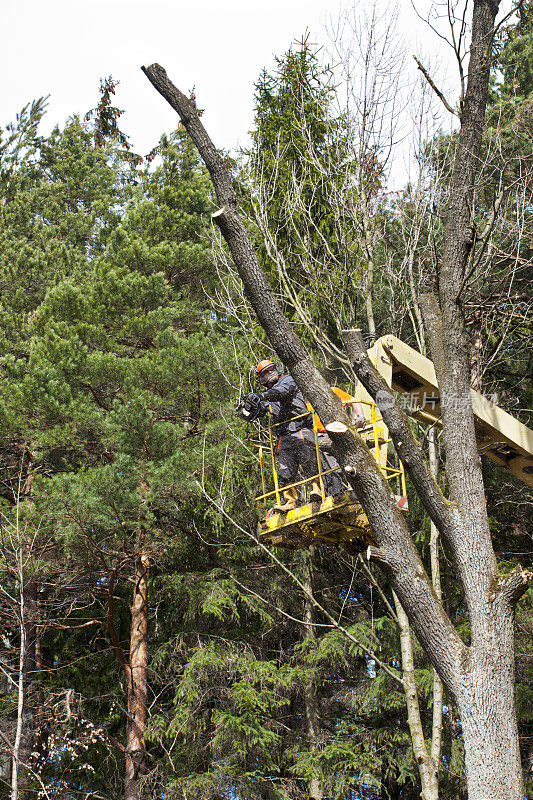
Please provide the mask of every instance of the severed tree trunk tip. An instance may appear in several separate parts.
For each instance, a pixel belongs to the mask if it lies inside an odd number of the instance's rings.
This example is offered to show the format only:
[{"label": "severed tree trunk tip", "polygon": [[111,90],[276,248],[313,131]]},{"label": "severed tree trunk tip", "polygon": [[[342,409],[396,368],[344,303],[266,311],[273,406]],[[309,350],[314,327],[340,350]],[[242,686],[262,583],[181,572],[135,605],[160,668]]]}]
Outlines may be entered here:
[{"label": "severed tree trunk tip", "polygon": [[346,433],[348,430],[347,426],[343,423],[339,421],[334,421],[325,425],[325,429],[329,434],[329,432],[334,433]]},{"label": "severed tree trunk tip", "polygon": [[226,206],[222,206],[221,208],[211,214],[211,218],[214,219],[219,217],[223,215],[226,211]]}]

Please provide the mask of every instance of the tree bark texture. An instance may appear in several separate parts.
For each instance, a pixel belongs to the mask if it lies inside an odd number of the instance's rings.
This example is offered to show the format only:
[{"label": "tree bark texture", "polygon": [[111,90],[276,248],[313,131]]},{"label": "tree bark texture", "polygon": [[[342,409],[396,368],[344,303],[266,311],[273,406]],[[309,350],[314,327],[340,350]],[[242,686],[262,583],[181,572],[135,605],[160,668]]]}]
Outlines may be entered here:
[{"label": "tree bark texture", "polygon": [[352,330],[345,341],[356,375],[377,401],[395,446],[429,515],[451,548],[464,589],[472,630],[470,645],[463,643],[448,618],[422,564],[401,512],[371,454],[343,411],[342,406],[311,361],[282,312],[255,255],[252,243],[238,212],[235,194],[224,162],[207,135],[194,105],[170,82],[163,68],[156,64],[142,68],[149,80],[181,117],[209,172],[221,208],[212,216],[227,243],[248,298],[277,355],[290,370],[298,386],[313,405],[326,427],[333,422],[338,423],[330,435],[338,462],[344,470],[370,522],[378,546],[369,548],[369,554],[387,571],[393,587],[415,633],[458,706],[462,719],[470,800],[523,800],[514,698],[513,649],[513,606],[527,587],[528,574],[517,568],[509,576],[498,576],[488,523],[471,407],[468,342],[460,302],[466,262],[473,244],[472,211],[473,185],[478,160],[487,92],[492,36],[497,3],[490,0],[475,0],[468,85],[461,114],[461,129],[450,187],[450,196],[439,287],[439,302],[429,297],[423,308],[441,393],[447,475],[452,502],[444,500],[406,418],[390,390],[370,364],[360,335]]},{"label": "tree bark texture", "polygon": [[[440,763],[442,744],[443,714],[443,685],[438,674],[434,668],[433,691],[433,714],[432,727],[431,756],[438,769]],[[440,573],[439,551],[440,547],[438,529],[432,520],[430,527],[430,552],[432,584],[438,599],[442,601],[442,593]],[[434,424],[428,431],[429,463],[430,471],[436,482],[438,482],[439,463],[438,452],[437,428]]]},{"label": "tree bark texture", "polygon": [[147,552],[141,552],[137,557],[135,563],[133,597],[131,613],[130,648],[129,657],[127,703],[126,750],[124,796],[125,800],[138,800],[140,795],[139,778],[143,770],[145,755],[145,735],[147,719],[147,677],[148,655],[148,590],[149,558]]}]

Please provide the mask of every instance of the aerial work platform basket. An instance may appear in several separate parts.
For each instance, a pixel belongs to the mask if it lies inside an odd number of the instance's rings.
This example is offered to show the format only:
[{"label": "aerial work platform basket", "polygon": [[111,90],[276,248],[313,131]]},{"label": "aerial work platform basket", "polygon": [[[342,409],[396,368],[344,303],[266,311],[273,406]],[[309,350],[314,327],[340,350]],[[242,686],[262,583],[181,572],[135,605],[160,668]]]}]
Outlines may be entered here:
[{"label": "aerial work platform basket", "polygon": [[[319,483],[322,495],[321,502],[311,503],[302,495],[298,507],[286,513],[269,511],[273,503],[280,504],[280,493],[275,456],[276,425],[256,430],[248,442],[257,448],[261,473],[262,493],[255,499],[260,516],[257,532],[261,541],[292,549],[304,547],[317,540],[340,544],[351,553],[373,542],[370,524],[353,492],[348,489],[335,499],[326,495],[324,478],[339,466],[324,469],[320,454],[324,449],[325,432],[317,416],[313,411],[313,428],[318,470],[317,475],[296,482],[282,489],[296,488],[304,496],[307,486],[315,480]],[[368,352],[368,357],[389,386],[400,395],[400,403],[414,420],[432,426],[441,427],[440,395],[433,362],[394,336],[390,335],[378,340]],[[533,488],[533,431],[473,388],[470,393],[479,452],[506,470],[529,487]],[[365,424],[357,430],[367,444],[384,476],[389,481],[399,507],[407,511],[407,503],[404,468],[391,445],[387,428],[376,405],[361,384],[357,383],[353,396],[334,387],[349,416],[357,403],[364,408]]]},{"label": "aerial work platform basket", "polygon": [[[342,545],[348,551],[352,552],[374,542],[369,522],[353,492],[348,488],[334,498],[326,494],[327,475],[339,469],[338,465],[324,468],[323,452],[327,452],[328,441],[317,415],[313,413],[313,428],[315,452],[318,469],[317,474],[283,487],[284,490],[295,488],[303,500],[296,509],[286,512],[272,511],[272,503],[280,503],[280,490],[275,455],[277,437],[276,430],[280,423],[261,428],[249,437],[248,443],[257,449],[262,483],[262,492],[255,501],[260,517],[257,529],[258,538],[265,543],[291,549],[303,548],[318,540]],[[407,511],[407,504],[404,469],[401,463],[394,455],[390,458],[388,434],[375,403],[359,400],[334,387],[335,392],[339,395],[348,414],[355,403],[360,403],[364,406],[366,423],[358,431],[373,454],[384,475],[390,482],[400,508]],[[308,502],[307,489],[313,481],[319,484],[322,497],[320,502]]]}]

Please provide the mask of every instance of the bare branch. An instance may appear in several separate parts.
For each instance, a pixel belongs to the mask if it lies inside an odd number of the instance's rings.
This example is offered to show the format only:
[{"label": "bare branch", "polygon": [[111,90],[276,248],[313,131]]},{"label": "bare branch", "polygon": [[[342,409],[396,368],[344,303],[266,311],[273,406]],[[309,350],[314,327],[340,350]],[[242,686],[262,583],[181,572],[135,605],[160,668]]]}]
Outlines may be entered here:
[{"label": "bare branch", "polygon": [[443,94],[438,88],[425,68],[420,61],[417,56],[413,55],[413,57],[419,69],[422,73],[426,79],[433,90],[439,98],[447,110],[452,114],[460,119],[461,115],[450,105]]}]

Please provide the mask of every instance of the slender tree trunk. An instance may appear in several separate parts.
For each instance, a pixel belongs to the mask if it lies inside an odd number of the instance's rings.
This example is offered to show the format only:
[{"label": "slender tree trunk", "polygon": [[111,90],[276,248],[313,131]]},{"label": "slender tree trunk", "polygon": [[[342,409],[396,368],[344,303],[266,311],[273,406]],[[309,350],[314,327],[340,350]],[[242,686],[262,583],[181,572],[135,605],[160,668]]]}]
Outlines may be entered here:
[{"label": "slender tree trunk", "polygon": [[[306,730],[310,750],[312,755],[317,753],[320,737],[319,700],[316,683],[311,676],[305,684],[304,691]],[[315,611],[309,596],[313,594],[313,568],[314,546],[311,546],[308,551],[303,551],[303,577],[302,582],[308,593],[304,597],[303,617],[306,637],[316,641],[316,629],[314,615]],[[323,800],[324,790],[321,780],[316,774],[309,779],[309,800]]]},{"label": "slender tree trunk", "polygon": [[[318,710],[318,703],[316,687],[311,680],[305,685],[305,696],[306,730],[311,754],[315,755],[317,751],[320,734],[320,730]],[[309,780],[309,797],[312,800],[323,800],[324,794],[322,783],[320,779],[317,775],[312,775]]]},{"label": "slender tree trunk", "polygon": [[372,347],[376,339],[376,328],[373,307],[373,289],[375,269],[374,244],[368,212],[368,205],[366,198],[363,203],[362,219],[364,245],[366,257],[366,270],[364,290],[365,298],[365,308],[367,320],[369,337],[368,347]]},{"label": "slender tree trunk", "polygon": [[148,590],[149,556],[143,549],[137,557],[135,564],[133,598],[131,613],[131,621],[127,703],[126,752],[125,788],[124,795],[125,800],[139,800],[139,779],[143,770],[145,755],[145,735],[147,719],[148,614]]},{"label": "slender tree trunk", "polygon": [[[437,672],[433,667],[433,711],[432,728],[431,757],[438,776],[441,755],[442,743],[443,715],[443,684]],[[431,520],[430,531],[430,552],[432,583],[438,599],[442,602],[442,595],[439,558],[439,530]],[[429,456],[429,464],[430,470],[436,482],[438,482],[439,465],[438,460],[438,451],[437,430],[434,425],[428,430]]]},{"label": "slender tree trunk", "polygon": [[408,257],[408,261],[407,266],[412,303],[413,307],[414,317],[416,321],[415,332],[420,351],[424,355],[426,355],[426,349],[425,334],[422,315],[419,303],[417,290],[415,282],[414,269],[414,265],[416,246],[416,242],[411,245]]},{"label": "slender tree trunk", "polygon": [[408,715],[408,721],[415,759],[418,767],[422,790],[421,794],[422,800],[438,800],[439,795],[438,772],[438,765],[427,750],[425,742],[415,678],[413,648],[411,637],[411,632],[407,616],[394,591],[393,596],[400,632],[400,641],[402,665],[402,673],[404,684]]},{"label": "slender tree trunk", "polygon": [[[442,736],[442,721],[443,687],[442,682],[433,668],[433,716],[431,748],[429,753],[425,741],[415,678],[413,648],[408,618],[394,591],[393,596],[400,632],[400,641],[403,677],[408,715],[408,721],[414,754],[418,769],[421,783],[421,796],[423,800],[439,800],[439,783],[438,779]],[[430,543],[432,574],[432,580],[436,595],[440,600],[442,595],[440,581],[438,554],[438,530],[432,521]],[[429,464],[433,477],[437,478],[438,470],[436,430],[434,426],[429,433]]]},{"label": "slender tree trunk", "polygon": [[138,512],[138,524],[132,605],[131,610],[129,665],[126,669],[128,677],[127,708],[125,776],[124,796],[125,800],[137,800],[140,796],[140,780],[144,768],[145,754],[145,736],[147,720],[147,680],[148,658],[148,596],[149,556],[146,546],[146,529],[145,525],[146,507],[146,499],[149,487],[145,479],[141,478],[139,489],[140,500]]},{"label": "slender tree trunk", "polygon": [[37,672],[36,655],[36,645],[38,633],[37,618],[38,585],[35,581],[31,581],[24,585],[22,605],[24,622],[24,634],[23,638],[24,648],[24,653],[22,677],[23,679],[22,698],[19,691],[19,712],[22,705],[22,722],[18,750],[18,768],[17,783],[18,791],[28,800],[35,795],[29,788],[31,783],[35,760],[34,755],[37,738],[39,734],[38,723],[38,718],[35,713],[35,689],[34,684]]},{"label": "slender tree trunk", "polygon": [[471,379],[471,384],[472,388],[478,391],[482,392],[483,358],[483,338],[482,317],[480,312],[475,312],[473,316],[473,326],[471,342],[470,367]]},{"label": "slender tree trunk", "polygon": [[25,683],[24,676],[27,650],[26,629],[26,609],[24,587],[21,569],[20,579],[19,602],[19,612],[20,616],[19,625],[20,638],[19,651],[19,658],[17,682],[17,717],[12,757],[11,782],[11,800],[18,800],[19,794],[19,779],[20,763],[22,747],[23,726],[25,707]]}]

